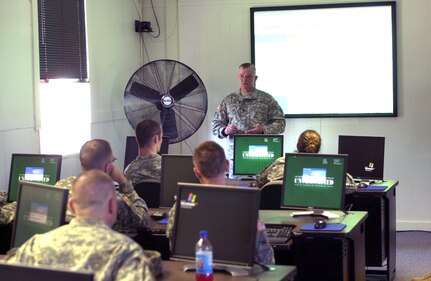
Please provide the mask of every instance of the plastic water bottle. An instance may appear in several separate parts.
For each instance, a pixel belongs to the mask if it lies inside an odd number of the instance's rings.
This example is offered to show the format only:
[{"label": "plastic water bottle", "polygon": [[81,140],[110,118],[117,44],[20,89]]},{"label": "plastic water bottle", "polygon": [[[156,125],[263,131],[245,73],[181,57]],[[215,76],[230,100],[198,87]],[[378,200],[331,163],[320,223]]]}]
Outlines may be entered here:
[{"label": "plastic water bottle", "polygon": [[211,244],[208,238],[208,232],[205,230],[200,230],[200,238],[195,247],[196,274],[196,281],[213,281],[213,249]]}]

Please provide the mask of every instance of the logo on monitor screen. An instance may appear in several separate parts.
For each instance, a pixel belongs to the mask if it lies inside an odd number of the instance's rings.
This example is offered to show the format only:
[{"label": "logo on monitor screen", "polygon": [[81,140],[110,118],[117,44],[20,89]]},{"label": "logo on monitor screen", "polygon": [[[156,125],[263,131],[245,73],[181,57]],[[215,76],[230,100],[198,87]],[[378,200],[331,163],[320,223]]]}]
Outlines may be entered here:
[{"label": "logo on monitor screen", "polygon": [[364,167],[366,172],[373,172],[375,170],[374,163],[372,162],[370,162],[367,168],[367,166]]},{"label": "logo on monitor screen", "polygon": [[190,209],[198,205],[198,202],[196,202],[197,195],[190,192],[186,200],[181,200],[180,205],[181,208],[185,208]]}]

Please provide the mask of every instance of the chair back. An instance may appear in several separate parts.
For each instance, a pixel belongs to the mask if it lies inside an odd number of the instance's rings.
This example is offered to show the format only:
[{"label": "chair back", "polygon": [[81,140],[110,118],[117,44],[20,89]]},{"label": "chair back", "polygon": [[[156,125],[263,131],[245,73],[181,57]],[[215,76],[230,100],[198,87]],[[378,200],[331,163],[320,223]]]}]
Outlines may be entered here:
[{"label": "chair back", "polygon": [[135,190],[140,197],[146,202],[148,207],[151,208],[159,208],[160,202],[160,181],[159,181],[155,179],[146,179],[142,181],[135,185]]},{"label": "chair back", "polygon": [[277,180],[275,181],[269,182],[262,187],[261,191],[260,206],[260,210],[277,210],[281,209],[281,201],[282,191],[283,181],[281,180]]}]

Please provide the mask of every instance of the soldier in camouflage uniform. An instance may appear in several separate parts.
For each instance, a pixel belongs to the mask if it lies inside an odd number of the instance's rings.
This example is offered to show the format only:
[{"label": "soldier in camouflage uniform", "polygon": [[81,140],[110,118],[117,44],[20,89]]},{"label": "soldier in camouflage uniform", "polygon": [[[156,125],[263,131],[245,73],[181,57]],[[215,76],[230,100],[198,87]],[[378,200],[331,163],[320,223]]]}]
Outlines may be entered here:
[{"label": "soldier in camouflage uniform", "polygon": [[161,168],[161,156],[157,154],[160,150],[162,142],[162,130],[159,124],[152,120],[142,120],[136,127],[135,133],[137,142],[139,146],[139,156],[127,166],[124,172],[125,176],[135,185],[144,179],[153,179],[160,180]]},{"label": "soldier in camouflage uniform", "polygon": [[240,84],[240,89],[224,98],[218,107],[212,122],[212,133],[220,138],[224,138],[236,134],[280,134],[284,132],[285,128],[285,123],[284,114],[281,108],[275,99],[269,94],[255,88],[255,82],[257,78],[255,66],[249,63],[245,63],[239,66],[238,77]]},{"label": "soldier in camouflage uniform", "polygon": [[[281,157],[275,161],[264,169],[259,173],[258,173],[256,178],[258,187],[263,187],[266,183],[271,182],[277,180],[283,180],[284,176],[284,170],[285,158]],[[317,153],[320,151],[321,143],[321,139],[320,134],[313,130],[307,130],[302,132],[298,139],[297,144],[297,152],[308,153]]]},{"label": "soldier in camouflage uniform", "polygon": [[76,216],[70,223],[43,234],[37,234],[27,241],[6,259],[10,263],[18,262],[33,265],[46,265],[58,268],[65,268],[73,271],[82,270],[94,272],[96,281],[109,280],[127,281],[154,280],[149,267],[148,261],[141,246],[128,237],[110,229],[117,216],[116,207],[117,203],[114,185],[111,178],[102,171],[90,170],[82,173],[76,180],[72,188],[72,198],[68,200]]},{"label": "soldier in camouflage uniform", "polygon": [[[114,181],[118,182],[119,187],[116,193],[118,204],[117,219],[112,229],[125,233],[136,233],[138,229],[145,227],[149,221],[148,207],[144,200],[136,193],[132,184],[123,174],[119,168],[112,162],[116,159],[113,156],[110,144],[104,140],[97,139],[86,142],[82,147],[80,153],[80,160],[83,171],[94,169],[103,171],[112,177]],[[71,191],[72,184],[76,177],[72,176],[57,182],[55,186],[65,187],[69,189],[69,198],[72,196]],[[65,215],[68,221],[75,216],[69,207]]]},{"label": "soldier in camouflage uniform", "polygon": [[16,200],[15,202],[8,203],[6,199],[8,197],[7,196],[5,192],[1,192],[0,195],[0,225],[6,225],[10,223],[14,220],[17,204]]},{"label": "soldier in camouflage uniform", "polygon": [[[202,184],[206,184],[225,185],[225,173],[227,170],[230,162],[227,160],[223,149],[220,145],[213,141],[206,141],[197,147],[193,155],[194,169],[195,174]],[[259,221],[258,219],[257,226],[255,260],[256,263],[265,264],[271,264],[275,263],[274,252],[268,240],[264,222]],[[166,231],[167,238],[172,238],[173,233],[176,209],[176,202],[169,212],[169,219]]]}]

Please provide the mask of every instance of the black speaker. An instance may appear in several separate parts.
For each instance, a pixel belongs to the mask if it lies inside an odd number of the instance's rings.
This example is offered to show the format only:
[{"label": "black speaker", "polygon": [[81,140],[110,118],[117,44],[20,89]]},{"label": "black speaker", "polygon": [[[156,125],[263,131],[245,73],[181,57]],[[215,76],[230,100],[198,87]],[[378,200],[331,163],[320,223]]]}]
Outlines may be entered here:
[{"label": "black speaker", "polygon": [[366,266],[371,266],[382,267],[386,257],[386,249],[384,237],[385,237],[385,218],[384,214],[385,206],[385,200],[380,195],[372,196],[368,193],[366,196],[358,194],[351,194],[346,197],[346,205],[352,204],[351,210],[358,211],[368,211],[368,216],[365,222],[365,234],[366,256]]},{"label": "black speaker", "polygon": [[295,238],[295,263],[297,267],[297,275],[294,281],[308,281],[312,280],[327,281],[347,281],[355,279],[350,277],[355,273],[350,271],[350,268],[353,268],[353,259],[349,257],[349,251],[351,244],[350,240],[343,238],[313,237],[306,237],[300,236]]}]

